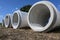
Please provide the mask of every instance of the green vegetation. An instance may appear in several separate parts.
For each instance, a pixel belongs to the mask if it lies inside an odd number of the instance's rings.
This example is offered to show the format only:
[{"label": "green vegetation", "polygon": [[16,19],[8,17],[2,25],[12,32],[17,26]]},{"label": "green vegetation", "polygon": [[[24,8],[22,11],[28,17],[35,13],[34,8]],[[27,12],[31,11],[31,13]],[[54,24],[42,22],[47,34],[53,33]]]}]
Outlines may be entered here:
[{"label": "green vegetation", "polygon": [[20,9],[21,11],[28,12],[31,6],[32,5],[27,5],[25,6]]}]

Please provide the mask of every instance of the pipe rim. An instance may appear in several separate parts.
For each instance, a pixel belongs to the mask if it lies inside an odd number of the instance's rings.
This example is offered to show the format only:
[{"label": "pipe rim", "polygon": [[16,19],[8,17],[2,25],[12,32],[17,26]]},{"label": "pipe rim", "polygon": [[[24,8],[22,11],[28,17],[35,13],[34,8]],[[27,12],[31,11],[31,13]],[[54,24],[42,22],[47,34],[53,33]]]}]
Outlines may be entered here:
[{"label": "pipe rim", "polygon": [[[17,29],[21,24],[21,15],[20,17],[21,13],[20,10],[18,10],[14,12],[12,17],[12,21],[11,21],[13,29]],[[15,14],[19,15],[18,16],[18,20],[17,25],[14,25],[13,20],[14,13]]]},{"label": "pipe rim", "polygon": [[[10,23],[11,17],[10,19],[10,14],[7,14],[4,19],[4,24],[7,29],[10,25]],[[8,17],[8,24],[6,24],[6,17]]]},{"label": "pipe rim", "polygon": [[[54,15],[55,17],[53,9],[50,4],[51,3],[52,5],[52,3],[48,1],[44,2],[46,1],[41,1],[36,3],[30,8],[30,9],[28,13],[27,19],[28,21],[28,23],[32,30],[36,31],[40,31],[41,32],[47,29],[48,27],[49,29],[49,27],[53,21],[54,19]],[[29,16],[30,12],[34,6],[39,5],[37,4],[42,4],[46,5],[49,9],[51,14],[50,13],[51,16],[49,20],[49,21],[45,27],[35,27],[35,28],[30,24],[29,20]],[[47,2],[49,3],[46,3]]]}]

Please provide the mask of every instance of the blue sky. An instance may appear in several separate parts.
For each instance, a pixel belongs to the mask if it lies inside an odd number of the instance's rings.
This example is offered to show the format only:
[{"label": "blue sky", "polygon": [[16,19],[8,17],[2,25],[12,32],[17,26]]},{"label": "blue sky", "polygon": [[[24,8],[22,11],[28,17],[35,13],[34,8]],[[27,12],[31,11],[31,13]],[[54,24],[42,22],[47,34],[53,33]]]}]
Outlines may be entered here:
[{"label": "blue sky", "polygon": [[[9,13],[12,14],[14,11],[19,9],[24,6],[29,4],[32,5],[37,2],[42,0],[0,0],[0,22],[2,22],[2,20],[5,16],[5,15]],[[53,2],[58,9],[59,11],[60,9],[60,1],[58,0],[47,0]]]}]

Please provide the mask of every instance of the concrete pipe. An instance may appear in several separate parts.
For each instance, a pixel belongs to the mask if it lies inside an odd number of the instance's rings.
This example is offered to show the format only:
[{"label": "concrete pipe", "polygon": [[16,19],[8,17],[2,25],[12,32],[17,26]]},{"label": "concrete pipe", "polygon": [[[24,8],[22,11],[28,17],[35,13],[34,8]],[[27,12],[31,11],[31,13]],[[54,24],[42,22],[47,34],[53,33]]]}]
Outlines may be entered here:
[{"label": "concrete pipe", "polygon": [[25,12],[23,12],[19,10],[18,10],[14,12],[12,18],[12,25],[13,29],[22,28],[23,27],[27,27],[28,26],[27,19],[27,13]]},{"label": "concrete pipe", "polygon": [[5,27],[4,23],[4,19],[2,19],[2,27]]},{"label": "concrete pipe", "polygon": [[28,18],[27,18],[29,26],[30,26],[32,30],[40,32],[46,32],[50,31],[55,28],[57,27],[55,26],[60,26],[60,16],[59,12],[55,6],[54,5],[54,4],[48,1],[42,1],[35,3],[30,9],[28,13]]},{"label": "concrete pipe", "polygon": [[4,24],[6,28],[11,27],[11,15],[9,14],[7,14],[4,19]]}]

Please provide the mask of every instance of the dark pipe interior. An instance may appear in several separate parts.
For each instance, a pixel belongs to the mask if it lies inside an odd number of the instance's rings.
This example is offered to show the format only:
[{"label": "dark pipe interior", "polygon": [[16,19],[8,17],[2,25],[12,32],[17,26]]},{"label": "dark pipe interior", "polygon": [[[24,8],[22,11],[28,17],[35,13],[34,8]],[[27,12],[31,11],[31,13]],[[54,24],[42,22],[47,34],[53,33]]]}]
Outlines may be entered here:
[{"label": "dark pipe interior", "polygon": [[30,12],[29,17],[29,21],[32,26],[35,26],[42,27],[46,26],[47,22],[48,23],[50,16],[50,11],[48,7],[46,5],[42,4],[37,4],[39,5],[34,6]]},{"label": "dark pipe interior", "polygon": [[5,20],[5,24],[8,25],[9,23],[9,16],[6,16]]},{"label": "dark pipe interior", "polygon": [[13,16],[13,24],[16,25],[18,24],[18,14],[16,12]]}]

